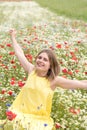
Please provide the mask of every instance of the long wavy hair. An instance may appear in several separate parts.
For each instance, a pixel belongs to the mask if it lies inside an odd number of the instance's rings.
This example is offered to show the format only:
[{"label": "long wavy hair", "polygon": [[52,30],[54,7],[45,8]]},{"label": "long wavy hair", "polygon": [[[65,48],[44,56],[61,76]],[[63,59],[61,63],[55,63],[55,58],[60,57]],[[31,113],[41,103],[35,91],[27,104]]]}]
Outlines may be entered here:
[{"label": "long wavy hair", "polygon": [[42,53],[46,53],[48,56],[50,64],[50,67],[48,71],[46,76],[48,79],[52,79],[52,80],[59,74],[60,70],[60,66],[58,62],[57,58],[54,52],[52,51],[54,50],[48,49],[42,49],[44,50],[40,51],[36,57],[36,58]]}]

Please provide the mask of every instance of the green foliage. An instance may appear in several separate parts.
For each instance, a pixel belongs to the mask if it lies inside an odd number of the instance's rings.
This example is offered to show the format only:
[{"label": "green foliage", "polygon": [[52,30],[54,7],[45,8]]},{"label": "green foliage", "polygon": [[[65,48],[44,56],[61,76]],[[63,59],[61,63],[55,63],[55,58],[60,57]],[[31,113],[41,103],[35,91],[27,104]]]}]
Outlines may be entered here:
[{"label": "green foliage", "polygon": [[[87,97],[86,99],[87,92],[85,91],[84,90],[84,95],[82,95],[81,90],[66,90],[58,88],[57,88],[54,94],[53,100],[52,111],[51,116],[53,117],[54,121],[59,123],[61,127],[61,129],[59,130],[63,130],[67,128],[67,129],[72,130],[76,129],[77,128],[78,130],[81,129],[82,129],[82,130],[87,128],[86,122],[85,121],[87,117],[86,113],[85,112],[87,107],[86,103],[87,101]],[[84,105],[85,103],[85,107]]]},{"label": "green foliage", "polygon": [[[59,62],[61,66],[61,70],[60,75],[66,78],[73,79],[77,79],[81,80],[83,79],[87,79],[87,27],[86,23],[81,21],[75,20],[66,19],[65,17],[59,17],[56,15],[46,10],[39,7],[36,3],[30,2],[31,3],[25,2],[26,3],[18,2],[11,3],[5,2],[7,3],[0,4],[0,9],[2,9],[2,14],[0,14],[0,17],[4,18],[3,23],[1,18],[0,20],[1,25],[0,40],[0,119],[4,119],[6,117],[5,113],[9,106],[10,106],[25,83],[26,81],[27,75],[21,66],[16,56],[12,47],[12,42],[9,35],[8,31],[10,30],[10,27],[15,28],[17,31],[17,40],[21,47],[22,47],[27,58],[30,62],[34,63],[34,60],[37,53],[44,48],[50,48],[54,50],[57,56]],[[52,112],[52,116],[55,122],[59,123],[61,127],[60,126],[60,130],[66,130],[64,129],[71,130],[86,130],[87,128],[87,90],[65,90],[57,88],[55,91],[53,99]],[[44,15],[44,19],[42,19],[43,17]],[[26,6],[26,11],[25,9]]]},{"label": "green foliage", "polygon": [[59,15],[61,15],[71,18],[83,20],[87,21],[87,1],[85,0],[49,0],[51,1],[45,0],[33,0],[37,2],[42,6],[51,10]]}]

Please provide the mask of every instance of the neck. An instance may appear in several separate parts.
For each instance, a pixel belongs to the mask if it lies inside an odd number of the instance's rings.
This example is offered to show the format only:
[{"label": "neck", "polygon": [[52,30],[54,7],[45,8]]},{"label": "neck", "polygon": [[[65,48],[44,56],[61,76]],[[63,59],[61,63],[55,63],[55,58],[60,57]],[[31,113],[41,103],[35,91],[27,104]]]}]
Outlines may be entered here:
[{"label": "neck", "polygon": [[43,72],[36,70],[37,75],[40,77],[46,77],[47,73],[48,72]]}]

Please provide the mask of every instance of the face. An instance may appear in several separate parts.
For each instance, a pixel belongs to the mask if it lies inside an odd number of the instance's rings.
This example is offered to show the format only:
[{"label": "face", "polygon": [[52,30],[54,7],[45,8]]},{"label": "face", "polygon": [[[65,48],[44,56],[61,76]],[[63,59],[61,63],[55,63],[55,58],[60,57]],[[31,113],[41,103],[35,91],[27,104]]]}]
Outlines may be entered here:
[{"label": "face", "polygon": [[50,68],[50,64],[48,56],[44,51],[42,54],[41,52],[41,54],[37,56],[36,61],[36,69],[39,70],[46,72],[48,72],[49,68]]}]

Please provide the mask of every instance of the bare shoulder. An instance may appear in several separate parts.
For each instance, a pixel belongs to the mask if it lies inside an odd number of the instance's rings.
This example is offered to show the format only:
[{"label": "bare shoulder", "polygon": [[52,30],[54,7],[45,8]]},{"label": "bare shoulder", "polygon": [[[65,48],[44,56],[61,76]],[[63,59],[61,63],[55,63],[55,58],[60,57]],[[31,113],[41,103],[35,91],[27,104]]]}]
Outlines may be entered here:
[{"label": "bare shoulder", "polygon": [[57,85],[65,81],[67,81],[67,79],[60,76],[56,76],[52,82],[56,85]]},{"label": "bare shoulder", "polygon": [[51,88],[53,91],[56,87],[57,86],[61,84],[59,83],[64,81],[62,80],[65,79],[59,76],[56,76],[51,82]]},{"label": "bare shoulder", "polygon": [[35,70],[35,66],[34,65],[30,65],[32,66],[28,69],[28,75],[29,75]]},{"label": "bare shoulder", "polygon": [[61,87],[64,88],[64,86],[67,82],[68,84],[68,79],[64,78],[60,76],[56,76],[51,82],[51,87],[53,90],[57,87]]}]

